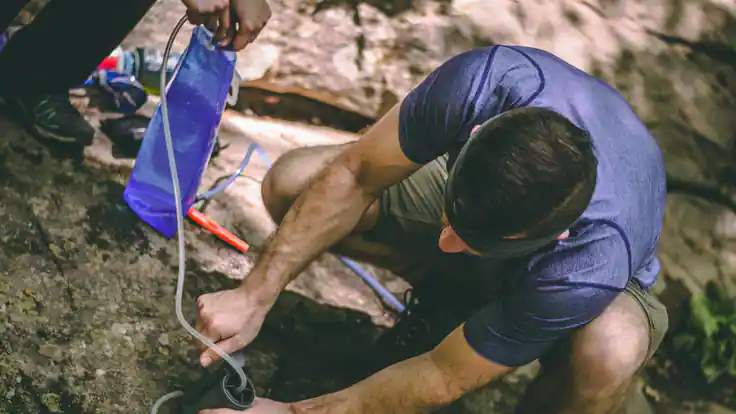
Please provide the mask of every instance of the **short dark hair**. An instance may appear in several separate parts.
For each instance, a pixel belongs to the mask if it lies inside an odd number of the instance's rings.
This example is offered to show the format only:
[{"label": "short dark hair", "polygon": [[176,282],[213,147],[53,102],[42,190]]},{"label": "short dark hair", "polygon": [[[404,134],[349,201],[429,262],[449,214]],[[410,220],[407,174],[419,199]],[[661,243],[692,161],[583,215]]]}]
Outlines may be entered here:
[{"label": "short dark hair", "polygon": [[545,108],[527,107],[508,111],[484,123],[473,135],[452,167],[451,194],[454,200],[447,200],[456,207],[450,224],[492,237],[505,237],[519,235],[530,237],[546,236],[558,230],[560,234],[577,220],[590,203],[596,182],[597,159],[588,133],[557,112]]}]

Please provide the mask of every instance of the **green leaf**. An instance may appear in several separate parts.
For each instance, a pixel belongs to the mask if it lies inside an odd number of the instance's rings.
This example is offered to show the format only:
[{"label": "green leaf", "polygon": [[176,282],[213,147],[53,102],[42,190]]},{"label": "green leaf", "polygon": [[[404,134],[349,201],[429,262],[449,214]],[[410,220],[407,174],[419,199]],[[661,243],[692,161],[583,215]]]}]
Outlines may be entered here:
[{"label": "green leaf", "polygon": [[736,311],[736,304],[728,295],[725,288],[722,284],[711,281],[706,285],[706,294],[710,299],[711,308],[713,312],[719,314],[726,316],[731,315]]},{"label": "green leaf", "polygon": [[706,379],[706,380],[709,384],[713,382],[718,379],[722,373],[722,372],[717,366],[713,365],[709,365],[702,368],[702,371]]},{"label": "green leaf", "polygon": [[711,312],[709,307],[708,298],[702,293],[697,293],[692,296],[690,304],[692,315],[692,320],[696,328],[704,334],[706,338],[712,338],[712,337],[718,329],[718,321]]},{"label": "green leaf", "polygon": [[728,341],[724,340],[723,340],[718,343],[717,361],[723,361],[724,363],[728,361],[729,355],[729,345]]},{"label": "green leaf", "polygon": [[704,345],[702,349],[702,352],[700,361],[701,371],[705,372],[709,366],[713,365],[715,358],[714,359],[715,353],[715,345],[712,341],[708,340]]},{"label": "green leaf", "polygon": [[681,351],[691,351],[696,343],[696,337],[690,334],[680,334],[673,339],[673,345],[676,350]]},{"label": "green leaf", "polygon": [[63,259],[63,254],[60,248],[56,244],[52,243],[51,242],[48,246],[49,250],[56,259]]},{"label": "green leaf", "polygon": [[685,357],[694,362],[698,362],[701,372],[708,384],[712,383],[724,374],[736,378],[736,301],[729,298],[722,286],[710,282],[703,292],[694,294],[690,300],[690,317],[688,322],[684,327],[687,332],[674,336],[672,343],[673,347]]}]

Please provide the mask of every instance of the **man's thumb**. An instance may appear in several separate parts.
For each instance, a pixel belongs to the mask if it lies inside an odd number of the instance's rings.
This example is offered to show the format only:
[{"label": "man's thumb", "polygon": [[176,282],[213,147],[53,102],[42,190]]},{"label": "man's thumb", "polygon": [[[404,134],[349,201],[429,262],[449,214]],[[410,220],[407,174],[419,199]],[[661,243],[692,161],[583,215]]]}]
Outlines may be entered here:
[{"label": "man's thumb", "polygon": [[[232,337],[227,339],[216,344],[221,350],[228,354],[234,353],[244,347],[241,340],[237,337]],[[203,352],[200,357],[200,364],[204,367],[208,367],[213,363],[221,359],[220,355],[212,348],[209,348]]]}]

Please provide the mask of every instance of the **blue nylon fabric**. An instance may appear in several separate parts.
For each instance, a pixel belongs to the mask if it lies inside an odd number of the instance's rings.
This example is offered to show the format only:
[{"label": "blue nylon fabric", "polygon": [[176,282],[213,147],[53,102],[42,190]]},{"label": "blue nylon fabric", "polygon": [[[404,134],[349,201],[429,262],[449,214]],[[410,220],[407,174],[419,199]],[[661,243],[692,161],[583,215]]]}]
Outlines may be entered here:
[{"label": "blue nylon fabric", "polygon": [[[194,202],[201,178],[213,150],[217,131],[225,106],[225,102],[232,81],[236,58],[235,52],[212,45],[212,33],[200,26],[196,28],[167,89],[167,101],[177,167],[180,180],[183,210],[185,215]],[[124,200],[139,217],[167,238],[173,237],[177,229],[175,200],[168,161],[160,105],[158,106],[148,127],[133,170],[123,194]]]}]

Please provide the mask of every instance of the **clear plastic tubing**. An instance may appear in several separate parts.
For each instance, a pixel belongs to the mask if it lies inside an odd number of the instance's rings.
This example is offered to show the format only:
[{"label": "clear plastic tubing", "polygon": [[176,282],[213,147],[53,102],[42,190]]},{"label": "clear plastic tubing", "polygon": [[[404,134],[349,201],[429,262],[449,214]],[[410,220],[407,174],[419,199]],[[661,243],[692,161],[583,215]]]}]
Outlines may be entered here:
[{"label": "clear plastic tubing", "polygon": [[[184,229],[184,214],[181,202],[180,188],[168,114],[166,91],[166,71],[162,70],[160,76],[160,85],[161,89],[160,106],[165,139],[176,207],[178,252],[179,261],[178,268],[178,277],[175,304],[176,316],[181,325],[194,337],[213,350],[225,361],[230,364],[241,380],[241,384],[237,390],[242,391],[247,387],[247,378],[243,370],[233,358],[208,339],[195,330],[184,317],[182,310],[182,300],[186,269],[186,259]],[[186,15],[179,20],[167,43],[164,53],[162,67],[165,68],[175,39],[187,19]],[[152,409],[152,414],[157,414],[159,407],[168,400],[183,395],[182,391],[174,391],[163,396],[155,403]]]}]

